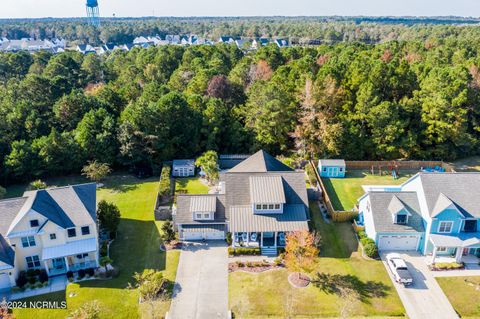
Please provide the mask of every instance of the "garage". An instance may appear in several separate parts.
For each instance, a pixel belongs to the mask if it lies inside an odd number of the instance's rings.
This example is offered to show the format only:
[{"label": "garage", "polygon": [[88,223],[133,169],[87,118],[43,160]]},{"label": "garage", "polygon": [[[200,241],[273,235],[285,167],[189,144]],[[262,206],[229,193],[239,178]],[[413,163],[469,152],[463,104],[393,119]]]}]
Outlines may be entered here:
[{"label": "garage", "polygon": [[180,238],[186,241],[209,240],[225,240],[225,225],[221,224],[219,225],[182,225],[180,231]]},{"label": "garage", "polygon": [[0,273],[0,289],[4,289],[9,288],[11,287],[9,275],[6,273]]},{"label": "garage", "polygon": [[378,246],[378,250],[415,250],[417,249],[420,236],[416,235],[379,235]]}]

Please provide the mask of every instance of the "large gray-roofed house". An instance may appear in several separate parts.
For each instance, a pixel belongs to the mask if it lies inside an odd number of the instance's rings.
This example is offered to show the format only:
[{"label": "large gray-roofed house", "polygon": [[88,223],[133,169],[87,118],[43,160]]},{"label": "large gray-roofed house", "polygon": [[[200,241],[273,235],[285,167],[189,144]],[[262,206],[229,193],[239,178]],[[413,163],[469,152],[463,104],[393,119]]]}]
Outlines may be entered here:
[{"label": "large gray-roofed house", "polygon": [[[274,254],[278,246],[284,245],[286,232],[301,230],[308,230],[308,201],[303,171],[295,171],[264,151],[259,151],[230,170],[220,175],[220,179],[222,187],[220,194],[198,195],[178,195],[174,220],[182,240],[213,239],[225,239],[225,231],[231,232],[233,237],[233,246],[250,246],[261,247],[264,254]],[[192,211],[192,207],[212,206],[206,203],[206,198],[216,198],[216,210],[210,214],[199,214],[198,207]],[[220,231],[218,225],[224,225],[224,229]],[[201,224],[205,228],[198,228]]]}]

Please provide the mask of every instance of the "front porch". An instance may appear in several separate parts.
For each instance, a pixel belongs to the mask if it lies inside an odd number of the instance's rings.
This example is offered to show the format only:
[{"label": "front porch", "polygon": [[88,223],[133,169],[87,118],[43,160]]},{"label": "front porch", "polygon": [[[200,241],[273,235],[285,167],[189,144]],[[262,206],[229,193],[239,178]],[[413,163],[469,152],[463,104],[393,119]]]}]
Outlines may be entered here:
[{"label": "front porch", "polygon": [[433,248],[432,253],[427,256],[427,264],[444,263],[453,263],[476,264],[477,266],[480,261],[480,246],[477,239],[475,237],[464,239],[455,236],[432,234],[429,240]]},{"label": "front porch", "polygon": [[276,256],[276,249],[280,247],[285,247],[286,241],[286,232],[233,232],[232,235],[232,247],[235,248],[245,247],[248,248],[258,248],[262,249],[262,253],[266,253],[270,255],[274,253]]},{"label": "front porch", "polygon": [[65,274],[69,271],[76,272],[80,270],[80,269],[97,268],[98,266],[94,253],[90,254],[87,253],[71,256],[60,257],[44,260],[44,266],[47,273],[50,277]]}]

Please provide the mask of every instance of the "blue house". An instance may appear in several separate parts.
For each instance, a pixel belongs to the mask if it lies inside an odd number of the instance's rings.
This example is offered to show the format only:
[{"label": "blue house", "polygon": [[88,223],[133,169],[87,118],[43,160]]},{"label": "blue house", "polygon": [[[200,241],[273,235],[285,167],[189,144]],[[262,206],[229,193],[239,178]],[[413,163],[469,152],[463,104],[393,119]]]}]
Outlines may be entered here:
[{"label": "blue house", "polygon": [[341,178],[345,177],[346,165],[344,160],[342,159],[320,159],[318,165],[318,170],[321,177],[334,178]]},{"label": "blue house", "polygon": [[397,188],[393,189],[364,186],[366,192],[359,200],[359,219],[364,223],[366,235],[375,241],[379,249],[384,251],[397,250],[407,250],[418,251],[425,255],[430,256],[429,263],[435,263],[439,258],[459,262],[473,262],[477,263],[480,256],[480,173],[429,173],[421,172],[414,176]]}]

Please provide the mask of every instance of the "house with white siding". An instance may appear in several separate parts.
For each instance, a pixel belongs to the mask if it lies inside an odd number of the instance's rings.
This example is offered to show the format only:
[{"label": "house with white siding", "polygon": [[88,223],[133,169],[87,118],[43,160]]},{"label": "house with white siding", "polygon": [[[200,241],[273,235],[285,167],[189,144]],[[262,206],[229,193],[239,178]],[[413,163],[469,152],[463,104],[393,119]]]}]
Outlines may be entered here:
[{"label": "house with white siding", "polygon": [[5,289],[16,285],[16,280],[20,271],[26,271],[30,269],[44,269],[50,277],[64,274],[70,271],[75,272],[81,269],[94,268],[99,267],[98,231],[96,215],[96,183],[85,184],[24,192],[23,197],[0,200],[0,289]]}]

